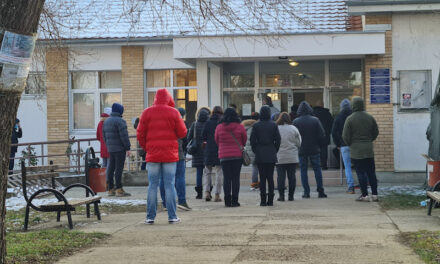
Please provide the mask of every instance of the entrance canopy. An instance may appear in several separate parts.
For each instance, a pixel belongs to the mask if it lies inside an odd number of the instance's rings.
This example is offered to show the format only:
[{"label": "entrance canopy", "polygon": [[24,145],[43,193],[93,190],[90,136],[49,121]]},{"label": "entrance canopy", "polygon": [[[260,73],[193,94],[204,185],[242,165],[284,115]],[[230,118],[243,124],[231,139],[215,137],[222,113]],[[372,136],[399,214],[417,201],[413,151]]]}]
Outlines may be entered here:
[{"label": "entrance canopy", "polygon": [[321,56],[350,56],[376,54],[385,54],[385,32],[350,32],[348,33],[302,34],[290,35],[251,36],[197,37],[182,37],[173,39],[173,55],[175,59],[217,59],[240,58],[286,57]]}]

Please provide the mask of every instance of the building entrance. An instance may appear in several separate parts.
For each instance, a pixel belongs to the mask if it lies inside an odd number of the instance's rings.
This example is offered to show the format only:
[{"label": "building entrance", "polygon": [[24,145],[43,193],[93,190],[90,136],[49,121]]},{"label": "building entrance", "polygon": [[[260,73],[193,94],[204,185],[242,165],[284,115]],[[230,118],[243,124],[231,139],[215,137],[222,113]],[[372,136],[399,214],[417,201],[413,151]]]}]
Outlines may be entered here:
[{"label": "building entrance", "polygon": [[290,113],[293,105],[299,106],[302,101],[307,101],[312,107],[317,106],[324,106],[324,93],[322,87],[317,89],[284,89],[268,91],[260,93],[261,102],[264,104],[264,100],[268,95],[272,100],[273,105],[282,112]]}]

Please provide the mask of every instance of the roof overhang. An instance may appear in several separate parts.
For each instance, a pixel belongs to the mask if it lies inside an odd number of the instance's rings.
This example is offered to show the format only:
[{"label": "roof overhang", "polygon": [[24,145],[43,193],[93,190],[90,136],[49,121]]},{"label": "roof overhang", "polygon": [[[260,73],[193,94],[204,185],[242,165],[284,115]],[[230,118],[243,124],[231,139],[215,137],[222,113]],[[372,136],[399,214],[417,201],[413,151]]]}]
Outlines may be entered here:
[{"label": "roof overhang", "polygon": [[373,54],[385,54],[385,32],[357,32],[355,33],[339,33],[284,35],[278,36],[238,36],[232,37],[228,36],[220,37],[185,37],[173,39],[173,55],[175,59],[237,59],[275,57],[305,57],[312,56],[317,57],[321,56],[325,57],[332,56],[353,56]]},{"label": "roof overhang", "polygon": [[422,1],[364,1],[346,1],[348,8],[349,15],[381,14],[379,13],[412,13],[417,12],[421,13],[430,12],[435,12],[440,11],[440,0]]}]

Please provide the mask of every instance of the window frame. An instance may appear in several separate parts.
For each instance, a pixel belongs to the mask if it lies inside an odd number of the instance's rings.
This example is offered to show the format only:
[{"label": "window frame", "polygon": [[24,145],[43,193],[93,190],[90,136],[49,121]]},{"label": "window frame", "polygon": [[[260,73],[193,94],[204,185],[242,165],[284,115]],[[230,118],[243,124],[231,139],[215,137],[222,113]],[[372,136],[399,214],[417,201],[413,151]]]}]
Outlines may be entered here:
[{"label": "window frame", "polygon": [[[28,79],[30,75],[43,75],[44,77],[44,93],[40,93],[30,94],[26,93],[26,86],[25,88],[23,91],[22,96],[24,99],[29,98],[34,98],[39,97],[46,98],[47,94],[47,75],[46,71],[32,71],[28,73],[28,77],[27,77]],[[26,84],[27,86],[27,78],[26,80]]]},{"label": "window frame", "polygon": [[[74,70],[69,72],[68,82],[69,98],[69,132],[77,134],[90,134],[91,132],[95,133],[98,124],[100,119],[101,93],[120,93],[121,99],[122,102],[122,76],[121,79],[121,88],[99,88],[99,72],[121,72],[118,70],[99,70],[95,71],[87,70]],[[93,94],[94,102],[94,128],[74,128],[74,94],[78,93],[89,93]],[[73,73],[84,73],[86,72],[93,72],[95,76],[95,87],[92,89],[72,89],[73,81]]]}]

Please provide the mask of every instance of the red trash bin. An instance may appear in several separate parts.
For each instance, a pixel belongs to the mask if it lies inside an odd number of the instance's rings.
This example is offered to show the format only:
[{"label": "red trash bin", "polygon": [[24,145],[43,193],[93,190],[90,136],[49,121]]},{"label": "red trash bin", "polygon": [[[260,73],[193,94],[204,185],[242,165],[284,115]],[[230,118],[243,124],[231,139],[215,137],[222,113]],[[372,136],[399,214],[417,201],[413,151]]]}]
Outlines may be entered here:
[{"label": "red trash bin", "polygon": [[96,193],[101,192],[106,192],[106,168],[89,168],[89,185],[92,190]]},{"label": "red trash bin", "polygon": [[428,161],[428,175],[429,177],[428,184],[430,187],[434,187],[436,183],[440,181],[440,161]]}]

